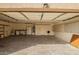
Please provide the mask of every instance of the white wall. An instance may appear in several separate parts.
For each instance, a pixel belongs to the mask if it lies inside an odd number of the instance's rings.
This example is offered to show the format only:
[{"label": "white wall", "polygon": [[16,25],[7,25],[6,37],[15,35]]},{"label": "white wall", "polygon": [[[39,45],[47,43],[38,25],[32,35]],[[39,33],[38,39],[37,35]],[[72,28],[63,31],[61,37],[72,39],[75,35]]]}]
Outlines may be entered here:
[{"label": "white wall", "polygon": [[13,27],[12,25],[13,30],[25,29],[26,29],[26,24],[14,23],[13,22]]},{"label": "white wall", "polygon": [[[22,30],[20,29],[25,30],[27,29],[27,34],[31,34],[32,32],[31,33],[32,27],[34,25],[30,24],[26,24],[16,23],[9,23],[1,21],[0,20],[0,24],[3,24],[8,25],[10,26],[5,26],[5,37],[9,37],[7,36],[11,35],[11,31],[18,30]],[[48,31],[50,31],[49,35],[54,35],[53,29],[53,25],[49,24],[35,24],[35,27],[36,33],[34,34],[39,35],[48,35],[47,32]]]},{"label": "white wall", "polygon": [[53,25],[49,24],[37,24],[36,27],[36,35],[48,35],[47,31],[50,31],[49,35],[54,35],[53,29]]},{"label": "white wall", "polygon": [[[31,32],[32,24],[28,24],[18,23],[14,23],[12,27],[12,29],[13,31],[18,30],[27,30],[27,34],[31,34]],[[24,33],[23,31],[22,33]],[[18,32],[17,31],[17,33],[18,33]]]},{"label": "white wall", "polygon": [[[48,35],[47,32],[49,29],[50,33],[49,35],[54,35],[53,29],[52,26],[54,25],[48,24],[35,24],[35,28],[36,32],[35,30],[36,33],[34,34],[39,35]],[[14,30],[19,29],[26,29],[27,27],[27,34],[32,34],[32,32],[31,32],[33,24],[20,24],[16,23],[18,24],[14,24],[13,28]]]},{"label": "white wall", "polygon": [[55,36],[58,38],[62,39],[68,42],[70,42],[71,39],[73,34],[78,34],[79,36],[79,22],[77,22],[73,23],[63,24],[58,25],[54,25]]}]

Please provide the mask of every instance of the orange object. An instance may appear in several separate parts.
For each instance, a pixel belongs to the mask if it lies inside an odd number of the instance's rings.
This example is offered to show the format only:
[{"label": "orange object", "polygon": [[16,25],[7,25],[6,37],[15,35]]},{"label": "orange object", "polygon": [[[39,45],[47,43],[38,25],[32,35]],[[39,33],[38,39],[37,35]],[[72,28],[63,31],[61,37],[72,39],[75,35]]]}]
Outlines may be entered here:
[{"label": "orange object", "polygon": [[71,44],[72,45],[75,47],[79,48],[79,35],[74,34],[72,37],[71,42],[70,40]]}]

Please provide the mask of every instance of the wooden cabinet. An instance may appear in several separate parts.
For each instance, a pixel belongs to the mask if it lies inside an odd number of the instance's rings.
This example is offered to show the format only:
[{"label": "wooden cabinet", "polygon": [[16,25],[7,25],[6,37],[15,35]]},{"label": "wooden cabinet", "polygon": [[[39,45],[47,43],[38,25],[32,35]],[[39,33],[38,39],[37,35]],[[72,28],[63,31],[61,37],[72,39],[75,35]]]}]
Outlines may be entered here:
[{"label": "wooden cabinet", "polygon": [[0,24],[0,38],[4,38],[5,36],[5,26],[9,26],[7,25]]},{"label": "wooden cabinet", "polygon": [[2,25],[0,25],[0,38],[3,38],[4,36],[4,26]]}]

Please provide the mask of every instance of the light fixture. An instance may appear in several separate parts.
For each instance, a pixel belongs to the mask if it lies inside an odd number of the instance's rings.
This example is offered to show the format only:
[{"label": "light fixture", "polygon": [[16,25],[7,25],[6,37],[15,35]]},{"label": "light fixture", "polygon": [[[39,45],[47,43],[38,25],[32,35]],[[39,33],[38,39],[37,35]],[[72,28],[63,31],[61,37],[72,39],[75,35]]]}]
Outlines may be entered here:
[{"label": "light fixture", "polygon": [[43,6],[43,8],[49,8],[49,7],[48,3],[44,3]]}]

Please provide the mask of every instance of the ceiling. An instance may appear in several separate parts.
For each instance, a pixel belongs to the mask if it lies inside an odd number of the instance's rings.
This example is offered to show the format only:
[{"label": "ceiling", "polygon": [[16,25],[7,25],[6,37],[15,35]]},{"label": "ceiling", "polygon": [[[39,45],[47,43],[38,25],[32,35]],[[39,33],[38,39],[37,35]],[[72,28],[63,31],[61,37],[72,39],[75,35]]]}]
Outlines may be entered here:
[{"label": "ceiling", "polygon": [[[0,8],[16,8],[14,7],[21,8],[42,8],[44,3],[0,3]],[[48,3],[50,8],[64,8],[67,9],[65,8],[73,9],[71,8],[75,9],[77,8],[78,10],[79,8],[79,3]]]},{"label": "ceiling", "polygon": [[[27,12],[0,12],[0,19],[4,21],[11,22],[17,22],[26,23],[30,22],[28,23],[39,22],[50,22],[48,23],[52,22],[50,23],[61,22],[61,21],[66,22],[62,20],[66,20],[71,19],[73,18],[76,18],[76,16],[79,17],[79,13],[45,13],[39,12],[41,13]],[[70,6],[73,7],[79,7],[79,4],[46,4],[48,5],[40,4],[17,4],[13,5],[15,4],[0,4],[0,8],[3,6],[5,9],[7,5],[7,8],[13,6],[11,7],[15,7],[15,5],[16,5],[16,7],[20,8],[20,6],[18,5],[21,5],[22,7],[26,7],[29,8],[27,7],[31,8],[29,7],[35,8],[49,8],[56,7],[63,8],[61,7],[65,8],[63,7],[70,8]],[[48,6],[49,7],[47,7],[47,6]],[[67,6],[69,7],[66,7]],[[73,21],[74,20],[72,20],[72,21]]]},{"label": "ceiling", "polygon": [[38,13],[24,12],[1,12],[0,15],[1,13],[0,18],[0,19],[4,20],[4,19],[9,21],[16,22],[25,22],[23,23],[32,22],[30,23],[35,22],[53,22],[65,20],[79,15],[79,13]]}]

